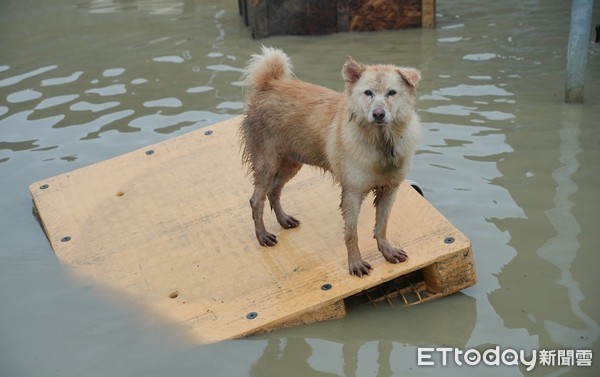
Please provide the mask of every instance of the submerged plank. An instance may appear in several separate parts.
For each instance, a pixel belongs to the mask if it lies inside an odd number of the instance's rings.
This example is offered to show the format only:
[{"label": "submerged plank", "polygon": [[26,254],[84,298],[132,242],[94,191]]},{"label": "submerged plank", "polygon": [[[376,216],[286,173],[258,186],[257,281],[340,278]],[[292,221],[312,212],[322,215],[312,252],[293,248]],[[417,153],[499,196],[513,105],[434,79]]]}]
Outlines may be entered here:
[{"label": "submerged plank", "polygon": [[[284,189],[282,201],[286,211],[303,221],[298,228],[283,231],[270,211],[265,211],[265,224],[278,238],[278,245],[270,248],[259,246],[256,240],[248,200],[252,192],[251,181],[242,165],[236,130],[241,118],[235,118],[126,154],[32,184],[30,188],[41,222],[58,259],[78,274],[92,279],[135,299],[173,322],[184,325],[198,342],[207,343],[287,326],[344,316],[343,299],[419,269],[429,284],[443,296],[475,284],[469,240],[422,197],[406,183],[402,185],[389,222],[388,235],[391,242],[402,246],[411,257],[407,262],[395,265],[386,262],[378,251],[372,236],[374,209],[365,201],[359,220],[359,242],[363,256],[374,268],[370,276],[361,279],[348,274],[342,219],[338,209],[340,192],[329,176],[306,166]],[[459,278],[442,268],[450,259],[452,269],[458,263]]]}]

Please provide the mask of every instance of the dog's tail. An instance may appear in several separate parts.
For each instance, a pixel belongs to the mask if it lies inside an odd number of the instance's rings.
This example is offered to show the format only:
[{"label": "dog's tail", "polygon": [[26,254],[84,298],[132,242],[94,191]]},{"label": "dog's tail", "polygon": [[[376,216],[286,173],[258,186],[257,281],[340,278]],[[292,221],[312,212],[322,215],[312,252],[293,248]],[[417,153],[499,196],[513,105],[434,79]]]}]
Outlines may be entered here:
[{"label": "dog's tail", "polygon": [[261,54],[254,54],[249,61],[242,76],[243,87],[250,88],[255,91],[260,91],[267,87],[271,81],[280,79],[293,77],[292,66],[289,58],[282,50],[271,47],[262,46]]}]

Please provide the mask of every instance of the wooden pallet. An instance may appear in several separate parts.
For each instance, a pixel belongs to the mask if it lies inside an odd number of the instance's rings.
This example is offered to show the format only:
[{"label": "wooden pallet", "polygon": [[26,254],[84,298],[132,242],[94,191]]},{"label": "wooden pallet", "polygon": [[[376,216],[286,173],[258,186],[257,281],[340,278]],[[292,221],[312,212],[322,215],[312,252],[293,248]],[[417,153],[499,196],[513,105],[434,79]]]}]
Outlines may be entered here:
[{"label": "wooden pallet", "polygon": [[434,28],[436,20],[435,8],[436,4],[435,0],[238,0],[239,11],[246,26],[250,27],[254,38],[263,38],[273,35],[305,35],[326,34],[339,32],[358,31],[393,30],[405,28]]},{"label": "wooden pallet", "polygon": [[180,324],[198,342],[207,343],[304,323],[342,317],[345,313],[344,299],[365,297],[374,302],[400,297],[407,303],[427,301],[464,289],[476,282],[470,241],[409,185],[402,185],[390,219],[388,236],[392,242],[403,246],[411,257],[407,262],[395,265],[386,262],[378,251],[372,236],[374,209],[365,201],[359,220],[359,238],[363,257],[375,268],[369,277],[357,278],[348,274],[341,215],[338,208],[340,192],[329,176],[307,166],[284,188],[283,203],[288,212],[301,219],[301,227],[289,230],[281,229],[272,213],[265,211],[267,229],[277,234],[279,243],[273,248],[260,247],[255,238],[248,200],[252,191],[251,181],[242,165],[236,131],[241,118],[236,117],[212,126],[95,164],[31,184],[30,190],[43,227],[58,258],[74,273],[121,292],[121,296],[138,302],[172,322]]}]

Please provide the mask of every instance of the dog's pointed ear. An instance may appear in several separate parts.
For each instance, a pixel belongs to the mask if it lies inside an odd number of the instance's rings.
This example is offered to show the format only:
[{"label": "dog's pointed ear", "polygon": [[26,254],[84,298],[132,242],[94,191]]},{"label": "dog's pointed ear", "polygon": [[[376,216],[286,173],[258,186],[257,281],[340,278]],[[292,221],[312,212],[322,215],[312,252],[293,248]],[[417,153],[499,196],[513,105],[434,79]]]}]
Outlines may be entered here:
[{"label": "dog's pointed ear", "polygon": [[421,74],[420,74],[419,70],[412,68],[402,67],[398,69],[398,72],[404,81],[410,86],[414,88],[416,87],[421,78]]},{"label": "dog's pointed ear", "polygon": [[343,66],[342,73],[347,89],[351,86],[357,81],[358,81],[362,74],[366,68],[364,65],[357,62],[351,57],[347,55],[345,64]]}]

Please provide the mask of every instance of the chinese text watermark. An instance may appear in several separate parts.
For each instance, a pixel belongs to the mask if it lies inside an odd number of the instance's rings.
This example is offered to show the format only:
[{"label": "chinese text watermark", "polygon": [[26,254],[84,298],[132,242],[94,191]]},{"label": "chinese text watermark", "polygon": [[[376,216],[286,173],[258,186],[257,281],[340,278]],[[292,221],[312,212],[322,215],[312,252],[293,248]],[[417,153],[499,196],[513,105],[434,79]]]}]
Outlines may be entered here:
[{"label": "chinese text watermark", "polygon": [[508,349],[502,349],[498,346],[482,351],[475,349],[462,350],[457,348],[443,347],[421,347],[417,348],[417,365],[422,366],[434,366],[437,361],[440,365],[445,366],[452,361],[455,365],[462,366],[462,365],[473,366],[483,364],[490,366],[498,366],[502,365],[511,366],[525,366],[527,371],[530,371],[538,365],[545,366],[567,366],[588,367],[592,367],[592,350],[574,350],[570,349],[556,350],[533,350],[529,353],[523,350]]}]

